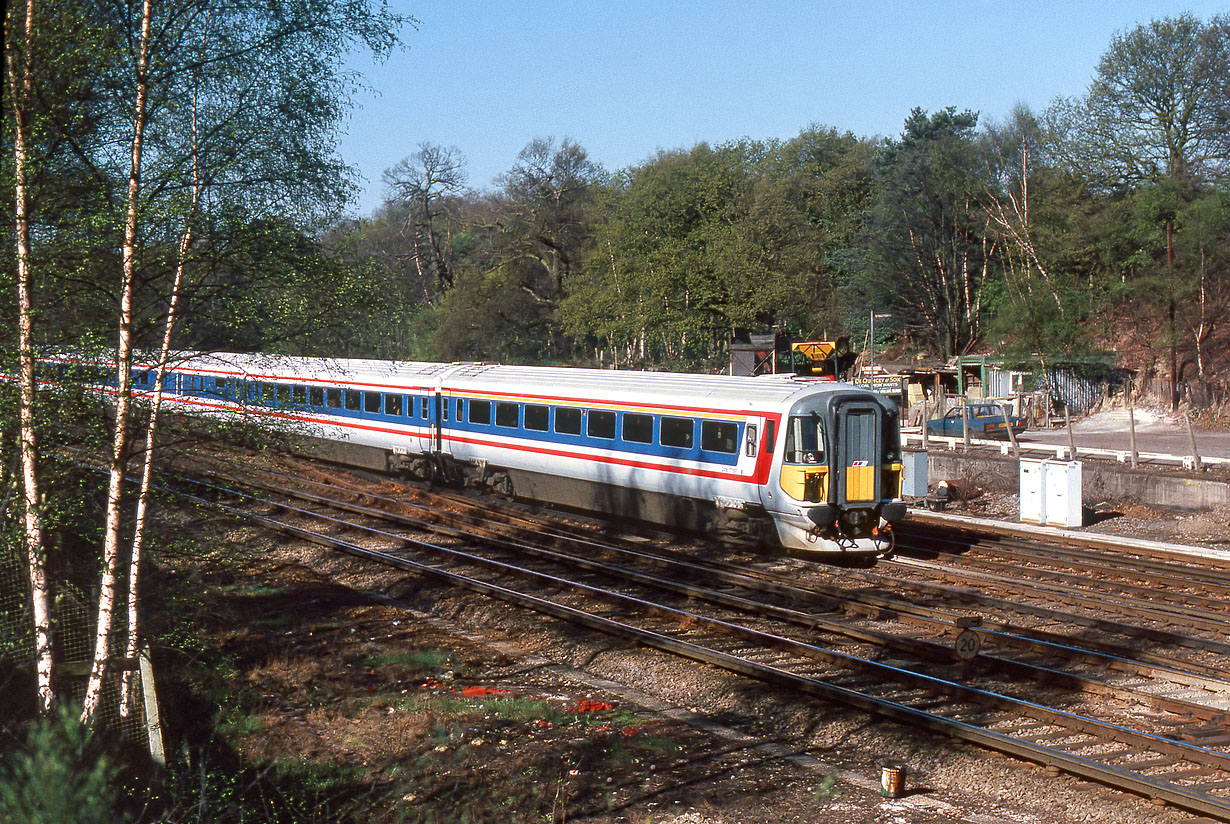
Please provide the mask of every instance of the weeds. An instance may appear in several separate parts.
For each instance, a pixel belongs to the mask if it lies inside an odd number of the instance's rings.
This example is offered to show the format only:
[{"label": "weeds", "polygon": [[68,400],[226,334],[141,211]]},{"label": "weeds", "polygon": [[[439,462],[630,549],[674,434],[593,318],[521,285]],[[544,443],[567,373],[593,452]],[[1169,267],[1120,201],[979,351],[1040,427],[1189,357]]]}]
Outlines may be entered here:
[{"label": "weeds", "polygon": [[840,796],[842,791],[839,785],[839,774],[837,770],[827,773],[817,787],[813,794],[813,801],[818,806],[822,806],[833,801]]},{"label": "weeds", "polygon": [[431,672],[452,669],[455,673],[458,668],[451,663],[451,655],[446,651],[431,649],[378,654],[369,654],[362,659],[362,663],[373,668],[389,667],[406,669],[425,672]]}]

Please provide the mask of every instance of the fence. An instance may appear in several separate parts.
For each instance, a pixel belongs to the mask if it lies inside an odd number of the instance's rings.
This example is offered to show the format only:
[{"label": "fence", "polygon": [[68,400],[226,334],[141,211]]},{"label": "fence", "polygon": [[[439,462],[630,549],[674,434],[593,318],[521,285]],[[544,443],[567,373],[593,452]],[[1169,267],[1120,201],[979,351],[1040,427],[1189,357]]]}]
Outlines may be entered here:
[{"label": "fence", "polygon": [[[99,721],[131,740],[149,748],[154,759],[162,763],[161,725],[158,714],[152,663],[146,650],[135,661],[113,660],[104,679],[102,709]],[[59,700],[80,703],[84,696],[92,661],[94,610],[93,601],[72,584],[63,581],[56,585],[52,608],[53,656],[58,674]],[[16,553],[0,549],[0,673],[34,673],[36,655],[29,581],[25,564]],[[118,712],[121,672],[126,669],[136,674],[130,681],[130,712],[122,719]]]}]

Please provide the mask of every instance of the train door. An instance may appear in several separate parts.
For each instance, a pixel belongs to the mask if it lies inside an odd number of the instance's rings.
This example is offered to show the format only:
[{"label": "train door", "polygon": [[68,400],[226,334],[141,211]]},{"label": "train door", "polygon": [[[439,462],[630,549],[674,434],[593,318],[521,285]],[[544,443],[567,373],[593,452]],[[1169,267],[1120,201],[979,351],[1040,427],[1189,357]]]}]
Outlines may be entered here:
[{"label": "train door", "polygon": [[446,399],[437,387],[426,392],[420,399],[417,407],[419,430],[419,448],[421,452],[439,453],[446,444],[445,432],[447,428]]},{"label": "train door", "polygon": [[449,394],[441,390],[434,397],[435,433],[434,450],[437,454],[452,455],[451,440],[449,433],[453,427],[451,422],[453,418],[453,400]]},{"label": "train door", "polygon": [[836,411],[836,467],[840,467],[837,494],[839,504],[875,503],[880,497],[880,475],[879,468],[883,434],[882,411],[878,404],[851,400],[837,404]]}]

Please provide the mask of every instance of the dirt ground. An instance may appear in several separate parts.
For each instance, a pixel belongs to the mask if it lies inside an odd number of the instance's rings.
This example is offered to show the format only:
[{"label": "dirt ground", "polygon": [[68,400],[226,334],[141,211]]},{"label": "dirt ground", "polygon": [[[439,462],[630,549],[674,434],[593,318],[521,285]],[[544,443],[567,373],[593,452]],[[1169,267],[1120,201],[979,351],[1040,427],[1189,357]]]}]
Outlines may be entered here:
[{"label": "dirt ground", "polygon": [[[249,770],[279,777],[261,804],[282,804],[285,814],[261,820],[399,822],[611,822],[707,824],[742,822],[898,822],[1165,824],[1194,820],[1188,814],[952,741],[892,725],[838,706],[820,706],[713,669],[615,642],[485,598],[443,590],[398,574],[375,573],[350,560],[243,528],[225,536],[236,552],[197,559],[189,574],[206,619],[203,657],[218,672],[222,737],[230,755]],[[1216,546],[1228,540],[1225,513],[1180,517],[1120,504],[1106,509],[1095,528],[1139,536],[1145,523],[1159,541],[1200,534]],[[1012,496],[986,496],[956,508],[981,517],[1014,517]],[[897,763],[907,767],[906,794],[898,799],[880,795],[881,768]],[[194,711],[187,696],[170,697],[171,713]],[[376,602],[352,588],[382,593]]]}]

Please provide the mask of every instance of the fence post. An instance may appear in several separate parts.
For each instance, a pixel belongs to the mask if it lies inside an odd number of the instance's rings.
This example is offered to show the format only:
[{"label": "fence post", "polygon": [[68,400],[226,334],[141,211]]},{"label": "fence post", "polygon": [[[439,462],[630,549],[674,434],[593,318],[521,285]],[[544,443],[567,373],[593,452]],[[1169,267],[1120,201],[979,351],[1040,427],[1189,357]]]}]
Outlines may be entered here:
[{"label": "fence post", "polygon": [[1065,412],[1065,424],[1067,431],[1070,449],[1069,460],[1073,461],[1077,460],[1077,454],[1071,422],[1070,415],[1070,408],[1066,401],[1064,406]]},{"label": "fence post", "polygon": [[1198,472],[1203,471],[1202,464],[1198,452],[1195,438],[1189,414],[1184,415],[1186,427],[1189,438],[1194,469]]},{"label": "fence post", "polygon": [[1013,431],[1011,420],[1009,416],[1007,405],[1000,401],[999,406],[1004,417],[1006,430],[1011,444],[1014,457],[1019,460],[1020,458],[1020,451],[1017,439]]},{"label": "fence post", "polygon": [[963,451],[968,452],[970,447],[969,414],[966,395],[962,395],[960,399],[960,406],[962,414],[963,426]]},{"label": "fence post", "polygon": [[160,766],[165,767],[166,763],[162,737],[159,711],[155,688],[153,669],[148,646],[143,646],[138,655],[150,754],[153,760]]},{"label": "fence post", "polygon": [[1134,469],[1138,467],[1138,456],[1135,433],[1133,387],[1129,384],[1128,393],[1129,429],[1129,441],[1131,457],[1131,461],[1130,466]]}]

